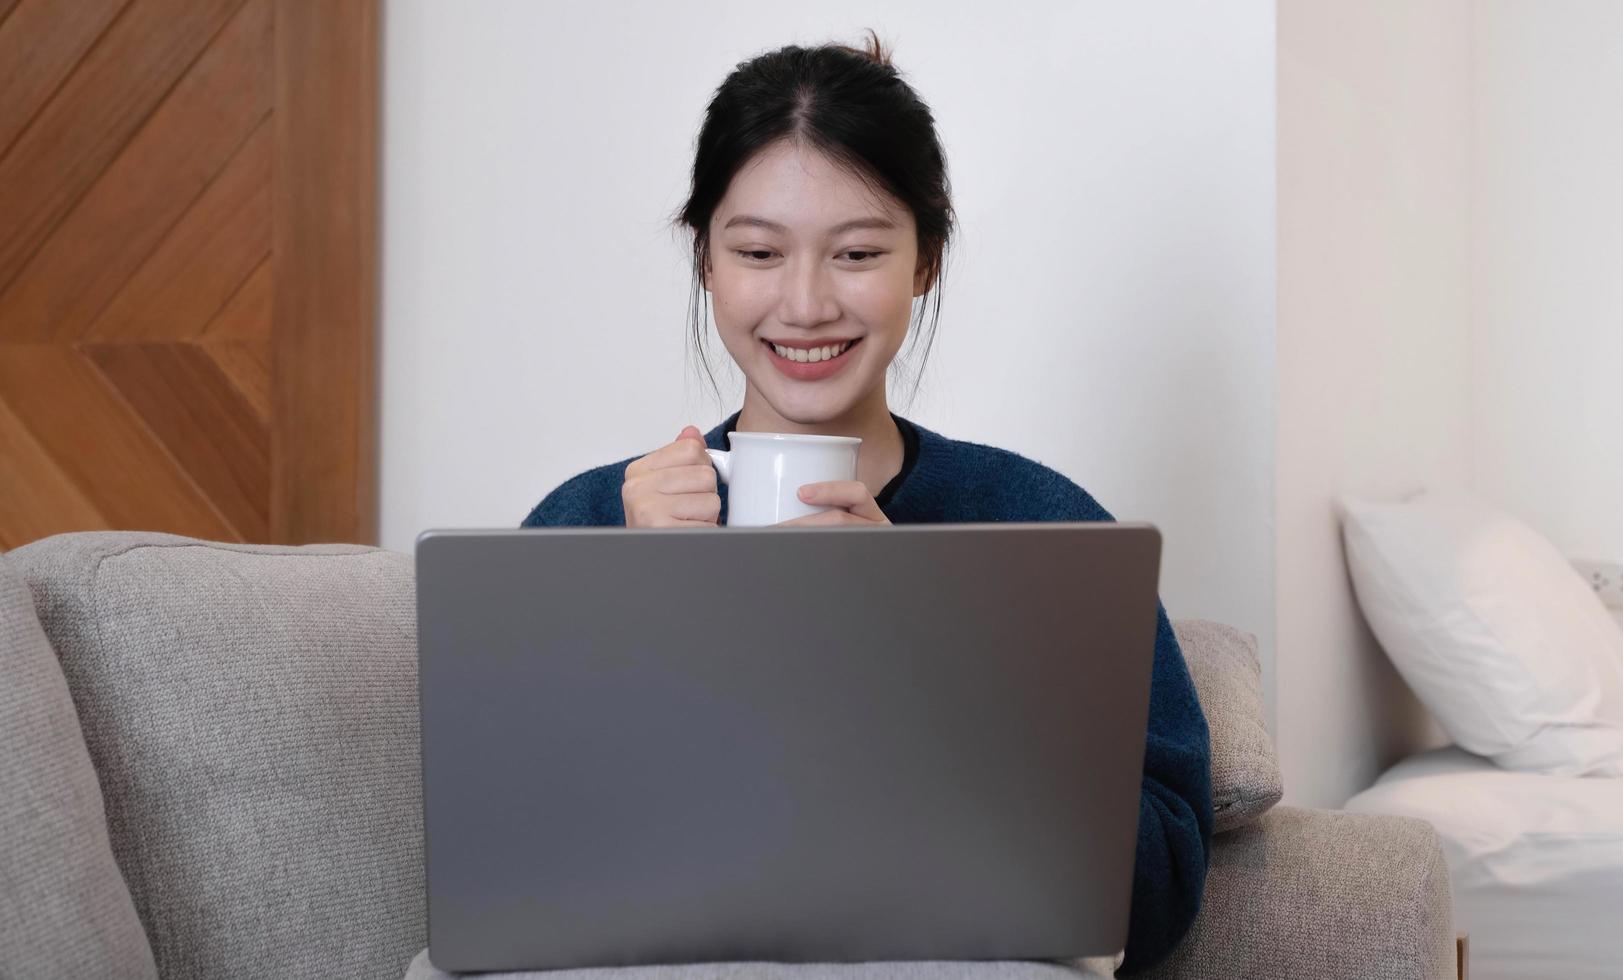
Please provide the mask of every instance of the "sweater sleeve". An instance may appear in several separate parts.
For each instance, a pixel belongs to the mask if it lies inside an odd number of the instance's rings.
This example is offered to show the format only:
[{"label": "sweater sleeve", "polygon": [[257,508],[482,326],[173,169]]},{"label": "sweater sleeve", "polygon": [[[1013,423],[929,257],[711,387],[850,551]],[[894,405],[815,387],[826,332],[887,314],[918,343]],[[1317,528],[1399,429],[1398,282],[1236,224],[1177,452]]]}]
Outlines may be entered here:
[{"label": "sweater sleeve", "polygon": [[1156,645],[1152,675],[1145,758],[1128,937],[1120,975],[1138,973],[1165,958],[1185,935],[1199,910],[1208,864],[1213,822],[1210,781],[1210,753],[1208,727],[1165,608],[1158,602]]},{"label": "sweater sleeve", "polygon": [[[1213,823],[1211,792],[1209,730],[1189,672],[1165,607],[1158,599],[1156,631],[1128,935],[1120,977],[1140,972],[1165,959],[1183,938],[1199,911],[1208,865]],[[1046,492],[1032,495],[1049,502],[1039,520],[1114,521],[1114,517],[1083,489],[1055,472],[1048,470]]]},{"label": "sweater sleeve", "polygon": [[567,480],[545,496],[529,513],[519,527],[574,526],[624,526],[623,506],[619,495],[626,463],[622,462],[589,470]]}]

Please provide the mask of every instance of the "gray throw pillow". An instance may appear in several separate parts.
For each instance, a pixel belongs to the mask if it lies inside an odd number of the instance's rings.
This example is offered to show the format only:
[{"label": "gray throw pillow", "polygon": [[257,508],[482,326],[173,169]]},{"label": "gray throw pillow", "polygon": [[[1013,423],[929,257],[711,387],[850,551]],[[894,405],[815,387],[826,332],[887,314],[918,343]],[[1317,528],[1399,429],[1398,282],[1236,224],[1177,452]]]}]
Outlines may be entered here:
[{"label": "gray throw pillow", "polygon": [[412,556],[348,544],[277,546],[210,542],[154,532],[59,533],[6,555],[31,586],[40,623],[55,649],[82,721],[84,743],[99,772],[110,842],[164,980],[317,980],[396,980],[425,942],[413,566]]},{"label": "gray throw pillow", "polygon": [[1216,834],[1249,824],[1279,802],[1283,791],[1276,750],[1267,731],[1256,636],[1227,625],[1207,620],[1189,619],[1172,622],[1209,726],[1211,745],[1212,787]]},{"label": "gray throw pillow", "polygon": [[30,589],[5,556],[0,554],[0,976],[38,978],[157,978],[154,956],[111,848],[102,795],[65,679],[35,613]]}]

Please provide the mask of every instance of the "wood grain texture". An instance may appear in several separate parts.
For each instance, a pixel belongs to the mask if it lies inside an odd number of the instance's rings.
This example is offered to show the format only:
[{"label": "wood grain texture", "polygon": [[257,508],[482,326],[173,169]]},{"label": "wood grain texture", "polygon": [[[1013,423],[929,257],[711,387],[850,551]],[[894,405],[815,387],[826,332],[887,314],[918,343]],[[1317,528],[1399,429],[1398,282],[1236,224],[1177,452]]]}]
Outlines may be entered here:
[{"label": "wood grain texture", "polygon": [[0,548],[10,549],[45,536],[70,531],[110,529],[112,525],[55,461],[24,424],[4,403],[0,400]]},{"label": "wood grain texture", "polygon": [[217,178],[213,180],[82,335],[90,340],[190,340],[200,335],[212,319],[267,256],[271,246],[272,222],[271,207],[272,127],[267,115]]},{"label": "wood grain texture", "polygon": [[[27,264],[24,274],[0,295],[0,322],[6,325],[0,339],[19,341],[67,340],[79,337],[250,137],[270,109],[270,12],[267,0],[249,0],[185,75],[168,97]],[[137,10],[156,0],[141,0]]]},{"label": "wood grain texture", "polygon": [[0,549],[64,531],[109,528],[165,531],[212,540],[376,543],[377,3],[237,0],[0,0],[0,136],[14,130],[9,146],[0,141]]},{"label": "wood grain texture", "polygon": [[268,429],[272,422],[271,401],[272,393],[271,342],[274,264],[268,255],[251,274],[205,328],[198,343],[216,362],[247,400],[255,415]]},{"label": "wood grain texture", "polygon": [[121,150],[239,6],[242,0],[141,0],[115,22],[0,161],[0,290],[8,287],[52,229]]},{"label": "wood grain texture", "polygon": [[274,264],[272,256],[266,255],[204,328],[200,340],[205,343],[228,341],[251,342],[268,342],[272,327],[272,312],[274,297]]},{"label": "wood grain texture", "polygon": [[[264,342],[206,341],[198,345],[216,364],[246,403],[253,416],[268,433],[272,423],[271,396],[272,380],[268,338]],[[264,489],[268,502],[269,490],[268,484]]]},{"label": "wood grain texture", "polygon": [[376,235],[377,3],[317,4],[280,0],[276,10],[276,228],[273,248],[278,270],[274,303],[272,537],[279,542],[376,541],[376,381],[375,377]]},{"label": "wood grain texture", "polygon": [[59,345],[4,345],[0,347],[0,396],[41,446],[45,446],[62,472],[115,528],[164,531],[217,540],[237,540],[230,526],[124,399],[81,354]]},{"label": "wood grain texture", "polygon": [[269,531],[268,500],[269,436],[246,400],[205,351],[186,343],[110,343],[86,345],[83,349],[229,525],[235,540],[264,541]]},{"label": "wood grain texture", "polygon": [[129,0],[80,0],[74,3],[57,0],[26,0],[7,17],[0,15],[0,80],[0,155],[6,151],[126,4]]}]

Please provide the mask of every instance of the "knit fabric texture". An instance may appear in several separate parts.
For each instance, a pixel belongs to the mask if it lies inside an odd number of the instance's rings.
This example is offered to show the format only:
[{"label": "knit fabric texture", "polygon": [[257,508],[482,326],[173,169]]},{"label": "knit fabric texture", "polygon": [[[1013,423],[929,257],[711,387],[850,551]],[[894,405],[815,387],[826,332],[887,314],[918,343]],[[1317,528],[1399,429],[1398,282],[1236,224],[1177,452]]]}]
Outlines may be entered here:
[{"label": "knit fabric texture", "polygon": [[[206,541],[155,532],[103,532],[53,535],[6,553],[5,558],[30,584],[40,623],[56,652],[102,792],[92,814],[105,830],[161,978],[256,980],[394,980],[425,941],[414,571],[413,556],[351,544],[264,545]],[[0,979],[55,975],[32,972],[0,945]],[[135,962],[123,970],[85,969],[75,977],[136,976]]]},{"label": "knit fabric texture", "polygon": [[36,615],[30,587],[4,554],[0,554],[0,979],[51,980],[92,977],[110,980],[158,980],[154,955],[112,851],[102,795],[70,692],[57,658]]},{"label": "knit fabric texture", "polygon": [[[1158,617],[1128,939],[1119,976],[1141,971],[1166,957],[1185,934],[1200,908],[1213,829],[1209,731],[1189,672],[1164,605],[1157,602]],[[1014,452],[982,444],[952,439],[895,415],[905,439],[911,427],[918,448],[875,501],[892,524],[1070,521],[1114,521],[1114,517],[1082,488],[1057,471]],[[523,527],[572,526],[625,526],[621,492],[626,467],[636,456],[578,473],[545,496],[521,523]],[[736,412],[703,437],[708,448],[723,450],[739,416]],[[726,523],[727,486],[718,482],[722,523]]]}]

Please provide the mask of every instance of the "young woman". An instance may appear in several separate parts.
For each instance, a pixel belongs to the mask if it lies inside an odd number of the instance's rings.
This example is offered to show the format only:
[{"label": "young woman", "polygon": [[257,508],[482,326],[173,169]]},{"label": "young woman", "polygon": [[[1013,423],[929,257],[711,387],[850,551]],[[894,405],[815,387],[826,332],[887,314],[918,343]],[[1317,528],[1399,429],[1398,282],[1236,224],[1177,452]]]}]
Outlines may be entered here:
[{"label": "young woman", "polygon": [[[726,495],[703,449],[725,449],[730,430],[861,436],[857,480],[806,485],[801,499],[832,509],[784,524],[807,525],[1014,521],[1112,521],[1113,516],[1066,476],[1013,452],[945,437],[888,411],[885,378],[911,327],[916,344],[923,317],[909,324],[915,301],[936,294],[936,319],[945,251],[953,221],[945,163],[930,111],[893,67],[875,36],[866,52],[835,45],[783,48],[739,65],[714,94],[698,139],[690,196],[678,218],[693,231],[693,333],[702,362],[707,318],[699,298],[714,297],[714,320],[724,346],[747,380],[742,408],[705,434],[690,424],[671,443],[644,455],[587,470],[547,494],[522,526],[710,527],[725,522]],[[1164,606],[1159,610],[1129,934],[1122,973],[1136,972],[1162,959],[1184,935],[1198,909],[1207,867],[1212,821],[1207,726]]]}]

